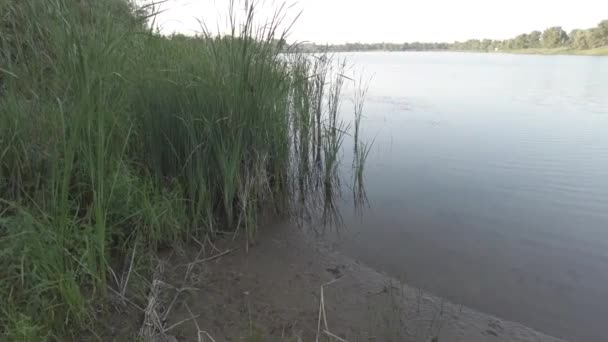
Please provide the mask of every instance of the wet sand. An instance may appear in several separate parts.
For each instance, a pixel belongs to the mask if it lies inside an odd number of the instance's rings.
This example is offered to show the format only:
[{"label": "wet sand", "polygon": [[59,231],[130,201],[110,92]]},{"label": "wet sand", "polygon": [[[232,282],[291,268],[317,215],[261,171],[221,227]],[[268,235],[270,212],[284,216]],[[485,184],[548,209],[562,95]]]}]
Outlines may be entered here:
[{"label": "wet sand", "polygon": [[[336,248],[346,255],[361,261],[370,267],[398,278],[415,287],[419,287],[457,303],[462,303],[474,309],[524,324],[539,331],[573,341],[599,342],[607,341],[604,325],[608,311],[608,265],[604,250],[595,245],[584,244],[574,237],[566,238],[557,234],[541,234],[516,227],[506,231],[493,230],[491,224],[486,228],[466,227],[455,220],[450,224],[432,225],[436,218],[424,219],[411,212],[403,212],[403,217],[393,222],[379,218],[370,219],[359,229],[356,223],[347,222],[349,230],[341,241],[336,242]],[[603,244],[602,239],[598,234],[598,244]]]},{"label": "wet sand", "polygon": [[[171,341],[196,341],[198,328],[218,341],[316,341],[318,333],[323,341],[332,341],[331,334],[348,341],[449,341],[453,342],[510,341],[564,341],[540,333],[522,325],[479,312],[448,301],[402,283],[332,250],[321,242],[314,241],[293,227],[274,226],[262,231],[258,241],[245,250],[244,242],[216,241],[216,250],[205,249],[204,257],[199,248],[188,248],[171,256],[163,268],[165,281],[181,291],[166,289],[162,297],[168,302],[177,299],[170,309],[171,313],[165,326],[177,325],[168,332]],[[319,315],[321,298],[327,321],[327,331],[323,319],[319,330]]]}]

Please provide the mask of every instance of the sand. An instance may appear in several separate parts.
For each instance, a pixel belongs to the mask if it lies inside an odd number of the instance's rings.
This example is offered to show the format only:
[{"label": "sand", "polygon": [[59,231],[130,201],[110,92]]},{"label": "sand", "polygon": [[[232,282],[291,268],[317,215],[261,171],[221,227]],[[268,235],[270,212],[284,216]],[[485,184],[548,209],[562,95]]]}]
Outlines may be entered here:
[{"label": "sand", "polygon": [[[164,336],[153,339],[157,341],[373,341],[449,341],[453,342],[502,341],[564,341],[541,333],[520,324],[500,319],[445,300],[380,273],[332,250],[326,245],[289,225],[275,225],[263,230],[255,243],[246,246],[243,240],[222,239],[214,242],[215,247],[192,246],[166,254],[160,277],[164,284],[156,310],[161,313]],[[321,311],[325,311],[325,317],[319,317]]]}]

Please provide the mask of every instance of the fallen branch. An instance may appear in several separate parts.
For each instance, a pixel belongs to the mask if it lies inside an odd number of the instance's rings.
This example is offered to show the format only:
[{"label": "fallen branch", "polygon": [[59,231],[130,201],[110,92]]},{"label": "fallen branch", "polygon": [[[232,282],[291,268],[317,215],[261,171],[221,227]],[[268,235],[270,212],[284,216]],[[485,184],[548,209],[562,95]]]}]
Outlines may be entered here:
[{"label": "fallen branch", "polygon": [[344,339],[343,339],[336,335],[326,330],[322,331],[328,336],[341,342],[348,342]]},{"label": "fallen branch", "polygon": [[210,257],[205,258],[200,260],[196,260],[190,263],[186,264],[187,265],[195,265],[207,262],[212,261],[228,254],[233,252],[233,250],[229,249],[223,252]]},{"label": "fallen branch", "polygon": [[191,316],[191,321],[192,319],[197,329],[197,334],[198,342],[205,342],[205,341],[204,337],[200,336],[203,334],[207,336],[212,342],[216,342],[214,339],[208,332],[201,330],[196,319],[196,318],[187,304],[185,304],[186,309],[187,309]]},{"label": "fallen branch", "polygon": [[[326,335],[338,340],[342,342],[347,342],[347,341],[330,332],[328,325],[326,312],[325,307],[324,292],[324,288],[331,285],[339,280],[343,277],[340,277],[322,285],[320,289],[320,294],[318,322],[317,333],[316,338],[316,342],[318,342],[322,331]],[[321,325],[322,321],[324,329],[321,331]]]}]

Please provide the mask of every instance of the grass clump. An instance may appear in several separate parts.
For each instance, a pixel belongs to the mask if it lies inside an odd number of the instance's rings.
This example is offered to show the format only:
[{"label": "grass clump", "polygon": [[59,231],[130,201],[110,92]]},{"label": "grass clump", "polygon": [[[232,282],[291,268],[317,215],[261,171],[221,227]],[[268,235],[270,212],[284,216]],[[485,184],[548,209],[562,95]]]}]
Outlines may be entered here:
[{"label": "grass clump", "polygon": [[269,24],[255,25],[252,6],[247,8],[244,23],[233,22],[230,35],[216,36],[207,31],[199,38],[163,37],[151,31],[146,24],[151,7],[138,8],[122,0],[76,1],[0,0],[0,340],[33,341],[74,339],[95,320],[97,304],[112,297],[124,297],[127,284],[118,278],[120,264],[163,246],[195,236],[212,234],[218,229],[241,231],[253,238],[260,210],[270,208],[277,215],[287,216],[295,213],[293,198],[303,198],[316,191],[330,187],[346,128],[337,119],[342,77],[331,58],[283,53],[285,35],[276,29],[283,17],[278,14]]}]

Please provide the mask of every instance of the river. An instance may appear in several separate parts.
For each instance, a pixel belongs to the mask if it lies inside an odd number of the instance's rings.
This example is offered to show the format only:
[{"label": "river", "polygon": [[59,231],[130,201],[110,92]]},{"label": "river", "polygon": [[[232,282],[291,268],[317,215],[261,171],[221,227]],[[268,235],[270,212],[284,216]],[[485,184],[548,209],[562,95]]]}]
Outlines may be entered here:
[{"label": "river", "polygon": [[[366,186],[370,207],[362,216],[352,215],[348,207],[343,208],[344,226],[338,245],[340,250],[374,268],[457,303],[521,323],[548,334],[574,341],[605,341],[608,318],[608,58],[599,57],[420,52],[403,53],[375,52],[344,55],[360,70],[373,77],[365,105],[365,118],[362,123],[363,139],[374,143],[366,165]],[[346,100],[342,111],[349,112],[353,109]]]}]

